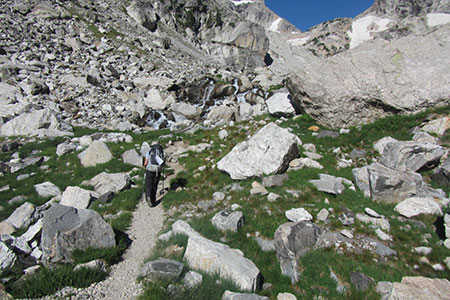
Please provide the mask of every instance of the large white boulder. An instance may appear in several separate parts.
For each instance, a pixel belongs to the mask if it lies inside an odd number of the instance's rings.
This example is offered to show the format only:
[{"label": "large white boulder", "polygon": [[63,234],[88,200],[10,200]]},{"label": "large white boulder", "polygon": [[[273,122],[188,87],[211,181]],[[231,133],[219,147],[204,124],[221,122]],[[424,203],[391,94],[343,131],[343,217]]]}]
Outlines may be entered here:
[{"label": "large white boulder", "polygon": [[97,140],[95,140],[86,150],[79,154],[79,156],[81,163],[84,167],[95,166],[98,164],[105,163],[109,161],[113,158],[112,154],[109,149],[105,143]]},{"label": "large white boulder", "polygon": [[405,217],[410,218],[422,214],[442,215],[443,214],[439,204],[435,200],[431,198],[412,197],[404,200],[395,206],[394,210]]},{"label": "large white boulder", "polygon": [[248,140],[241,143],[235,146],[232,151],[219,161],[217,165],[218,169],[227,173],[234,179],[240,180],[255,176],[267,175],[284,172],[288,167],[291,160],[299,156],[299,152],[298,147],[301,143],[300,139],[295,135],[273,123],[270,123],[261,129],[252,137]]},{"label": "large white boulder", "polygon": [[296,112],[293,106],[289,97],[289,93],[276,93],[268,99],[266,101],[267,106],[270,114],[273,115],[277,117],[287,117],[294,116]]}]

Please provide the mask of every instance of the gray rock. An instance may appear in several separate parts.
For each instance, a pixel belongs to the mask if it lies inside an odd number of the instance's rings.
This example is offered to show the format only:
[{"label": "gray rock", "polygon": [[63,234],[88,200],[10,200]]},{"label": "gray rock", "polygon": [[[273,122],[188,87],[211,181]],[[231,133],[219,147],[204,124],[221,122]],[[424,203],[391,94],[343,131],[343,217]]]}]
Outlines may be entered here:
[{"label": "gray rock", "polygon": [[381,300],[387,300],[392,291],[393,285],[391,282],[383,281],[381,281],[377,283],[376,288],[376,292],[382,296]]},{"label": "gray rock", "polygon": [[393,285],[392,291],[388,299],[444,299],[448,298],[450,287],[450,282],[446,279],[435,279],[418,276],[416,277],[403,277],[401,282],[394,282]]},{"label": "gray rock", "polygon": [[273,193],[269,193],[267,196],[268,201],[271,202],[273,202],[277,201],[280,197],[281,199],[281,196],[277,194]]},{"label": "gray rock", "polygon": [[310,180],[308,181],[312,184],[320,191],[332,194],[337,195],[341,194],[345,189],[344,183],[347,184],[353,185],[354,184],[350,181],[346,179],[341,177],[337,177],[325,174],[319,174],[320,178],[319,180]]},{"label": "gray rock", "polygon": [[211,221],[214,226],[218,229],[222,231],[226,231],[229,230],[235,232],[237,232],[244,224],[244,218],[243,213],[239,211],[231,212],[227,210],[223,210],[215,215],[212,219]]},{"label": "gray rock", "polygon": [[375,231],[376,234],[379,239],[383,241],[392,241],[392,237],[387,234],[380,229],[378,227]]},{"label": "gray rock", "polygon": [[15,263],[17,259],[17,257],[14,252],[10,249],[9,249],[7,245],[0,241],[0,273],[2,273],[4,269],[5,270],[9,269],[14,266]]},{"label": "gray rock", "polygon": [[286,174],[281,174],[279,175],[275,175],[264,177],[262,183],[264,187],[273,187],[282,185],[285,182],[289,179],[289,176]]},{"label": "gray rock", "polygon": [[374,144],[374,148],[379,154],[383,155],[383,154],[385,150],[391,143],[395,143],[398,142],[397,140],[391,137],[383,137]]},{"label": "gray rock", "polygon": [[62,156],[63,155],[71,152],[75,150],[76,149],[76,145],[66,141],[66,142],[59,144],[56,149],[56,153],[58,157]]},{"label": "gray rock", "polygon": [[343,208],[343,212],[339,215],[338,220],[345,226],[350,226],[354,224],[355,222],[355,216],[353,212],[349,209],[345,208]]},{"label": "gray rock", "polygon": [[255,176],[268,175],[274,173],[282,173],[287,169],[290,161],[298,156],[298,145],[301,143],[298,138],[287,130],[280,127],[273,123],[270,123],[258,131],[252,138],[237,145],[223,158],[217,164],[218,169],[228,173],[232,179],[244,179]]},{"label": "gray rock", "polygon": [[194,119],[201,115],[201,109],[199,108],[184,102],[179,102],[178,103],[174,103],[171,107],[174,112],[185,117],[189,119]]},{"label": "gray rock", "polygon": [[421,255],[428,255],[432,252],[432,248],[428,247],[416,247],[415,246],[414,251],[417,253]]},{"label": "gray rock", "polygon": [[420,143],[427,143],[434,144],[438,144],[438,139],[425,132],[420,131],[416,133],[415,133],[413,137],[413,141]]},{"label": "gray rock", "polygon": [[51,208],[44,213],[41,241],[41,247],[43,254],[42,258],[44,263],[64,262],[71,262],[72,260],[70,253],[75,249],[98,248],[104,248],[115,247],[115,235],[111,226],[103,220],[101,216],[95,211],[84,209],[78,209],[54,203]]},{"label": "gray rock", "polygon": [[24,228],[30,225],[33,221],[33,215],[35,211],[35,209],[34,205],[28,202],[25,202],[12,213],[4,222],[10,224],[16,228]]},{"label": "gray rock", "polygon": [[413,198],[408,198],[399,203],[395,206],[394,210],[403,216],[410,218],[421,214],[444,215],[442,211],[439,204],[432,198],[411,197]]},{"label": "gray rock", "polygon": [[45,183],[37,184],[34,187],[39,197],[47,198],[45,197],[52,197],[61,195],[61,192],[59,188],[54,184],[50,182],[43,182]]},{"label": "gray rock", "polygon": [[144,156],[140,156],[135,149],[125,151],[122,155],[122,159],[124,163],[133,165],[139,167],[143,166],[142,165],[142,157]]},{"label": "gray rock", "polygon": [[369,216],[375,218],[380,218],[383,217],[376,212],[370,208],[365,208],[365,213]]},{"label": "gray rock", "polygon": [[340,279],[339,278],[330,267],[330,278],[334,281],[335,281],[337,286],[336,289],[340,294],[341,294],[345,293],[346,289],[347,289]]},{"label": "gray rock", "polygon": [[90,185],[94,187],[94,191],[101,195],[109,192],[113,192],[116,194],[122,190],[129,187],[131,183],[131,180],[128,174],[124,173],[110,173],[102,172],[94,177],[90,180],[83,183]]},{"label": "gray rock", "polygon": [[294,208],[285,212],[285,214],[289,221],[297,223],[300,222],[307,221],[311,221],[313,217],[312,216],[308,211],[303,208]]},{"label": "gray rock", "polygon": [[263,195],[263,196],[268,194],[268,192],[266,188],[261,184],[258,182],[254,181],[252,184],[252,189],[250,190],[250,194],[253,195],[259,194]]},{"label": "gray rock", "polygon": [[433,120],[421,126],[421,130],[425,131],[425,132],[437,134],[438,136],[442,136],[450,127],[450,117],[446,116],[435,120]]},{"label": "gray rock", "polygon": [[376,244],[375,249],[375,253],[383,257],[388,256],[397,256],[397,252],[381,243],[376,241],[372,241]]},{"label": "gray rock", "polygon": [[105,163],[109,161],[113,158],[112,154],[109,149],[105,143],[98,140],[95,140],[86,150],[79,154],[79,158],[81,163],[84,167],[95,166],[99,164]]},{"label": "gray rock", "polygon": [[211,109],[207,116],[207,120],[211,121],[214,124],[221,123],[219,122],[225,123],[233,120],[235,116],[237,113],[237,109],[233,107],[231,107],[224,105],[220,105],[222,106],[216,106]]},{"label": "gray rock", "polygon": [[39,219],[36,223],[29,227],[27,231],[25,233],[20,236],[20,239],[26,242],[29,242],[36,238],[41,231],[42,229],[42,219]]},{"label": "gray rock", "polygon": [[40,136],[55,137],[60,136],[73,135],[72,131],[62,131],[61,129],[65,128],[50,109],[43,109],[20,115],[5,123],[0,130],[0,136],[18,136],[22,135],[27,136]]},{"label": "gray rock", "polygon": [[68,186],[64,192],[63,192],[60,203],[61,205],[70,206],[79,209],[84,209],[88,207],[90,203],[91,199],[91,191],[87,190],[74,186]]},{"label": "gray rock", "polygon": [[308,158],[312,160],[317,160],[323,158],[323,156],[315,152],[304,151],[303,154]]},{"label": "gray rock", "polygon": [[194,271],[189,271],[185,276],[183,280],[185,285],[189,288],[194,288],[202,283],[203,279],[203,276],[200,274]]},{"label": "gray rock", "polygon": [[367,275],[357,272],[352,272],[351,271],[350,276],[351,283],[355,286],[356,290],[361,291],[367,291],[371,286],[375,284],[375,282],[372,278],[367,276]]},{"label": "gray rock", "polygon": [[291,103],[291,101],[289,98],[289,93],[276,93],[273,95],[268,99],[266,101],[267,106],[270,114],[276,117],[291,117],[295,115],[296,113],[294,108]]},{"label": "gray rock", "polygon": [[172,229],[175,234],[184,234],[189,237],[187,247],[185,253],[184,258],[188,263],[190,267],[196,269],[212,274],[219,274],[221,278],[231,279],[236,284],[243,290],[248,291],[255,291],[261,289],[263,282],[262,275],[254,263],[244,257],[242,252],[236,249],[232,249],[223,244],[211,241],[203,237],[189,226],[186,222],[179,220],[173,224]]},{"label": "gray rock", "polygon": [[221,300],[269,300],[269,298],[264,296],[260,296],[256,294],[239,293],[233,292],[226,290],[222,296]]},{"label": "gray rock", "polygon": [[386,218],[382,217],[382,218],[373,217],[363,214],[358,214],[360,213],[356,214],[356,218],[361,222],[368,224],[371,224],[384,230],[389,232],[390,230],[390,224],[388,220]]},{"label": "gray rock", "polygon": [[[291,67],[295,70],[286,82],[287,87],[300,109],[327,127],[348,127],[359,124],[367,124],[381,117],[398,113],[410,113],[422,111],[425,107],[435,107],[441,105],[447,105],[450,88],[446,83],[450,71],[442,61],[447,61],[450,45],[447,41],[450,31],[449,26],[443,26],[427,34],[411,35],[389,41],[382,39],[375,39],[370,42],[364,43],[353,49],[323,60],[312,57]],[[432,88],[428,82],[433,82]],[[429,53],[435,54],[430,57]]]},{"label": "gray rock", "polygon": [[100,197],[99,196],[97,200],[101,203],[108,203],[114,199],[115,193],[111,191],[109,192],[107,192],[103,194]]},{"label": "gray rock", "polygon": [[362,190],[366,197],[370,197],[374,200],[389,203],[397,203],[409,197],[421,194],[424,192],[424,183],[421,175],[416,173],[395,170],[387,167],[379,163],[374,163],[370,165],[360,168],[356,168],[352,170],[354,180],[359,189]]},{"label": "gray rock", "polygon": [[[311,168],[322,169],[324,168],[320,163],[310,158],[298,158],[300,159],[293,160],[290,165],[292,167],[295,169]],[[297,161],[297,165],[294,164],[294,161]]]},{"label": "gray rock", "polygon": [[160,259],[148,262],[141,267],[139,275],[152,282],[155,282],[163,280],[172,280],[178,278],[181,274],[184,267],[184,264],[175,260],[170,259],[160,258]]},{"label": "gray rock", "polygon": [[323,210],[322,208],[318,214],[317,213],[316,219],[320,221],[325,222],[327,219],[329,215],[329,211],[327,209],[323,208]]},{"label": "gray rock", "polygon": [[394,143],[390,143],[384,150],[380,163],[381,163],[390,168],[402,171],[410,171],[415,172],[424,169],[428,169],[438,164],[441,157],[445,154],[445,150],[440,146],[428,143],[406,142],[401,141]]},{"label": "gray rock", "polygon": [[219,138],[223,140],[225,140],[228,136],[229,135],[227,130],[223,129],[224,130],[219,131]]},{"label": "gray rock", "polygon": [[338,132],[326,130],[323,130],[322,132],[321,130],[317,136],[319,138],[330,138],[334,139],[338,138],[340,134]]},{"label": "gray rock", "polygon": [[297,300],[297,297],[294,295],[290,293],[279,293],[277,296],[277,300]]},{"label": "gray rock", "polygon": [[306,254],[318,246],[318,242],[323,231],[320,227],[310,222],[304,221],[306,222],[292,223],[286,223],[279,226],[275,233],[274,239],[277,257],[280,262],[282,273],[290,278],[292,283],[298,282],[300,274],[298,264],[298,258]]},{"label": "gray rock", "polygon": [[77,271],[82,269],[86,269],[99,270],[103,272],[106,272],[107,264],[103,259],[97,259],[95,260],[75,266],[74,271]]},{"label": "gray rock", "polygon": [[218,201],[223,201],[225,198],[225,194],[222,192],[217,192],[213,193],[213,200]]},{"label": "gray rock", "polygon": [[431,177],[432,179],[433,180],[444,186],[450,186],[450,158],[449,158],[438,168],[434,171]]}]

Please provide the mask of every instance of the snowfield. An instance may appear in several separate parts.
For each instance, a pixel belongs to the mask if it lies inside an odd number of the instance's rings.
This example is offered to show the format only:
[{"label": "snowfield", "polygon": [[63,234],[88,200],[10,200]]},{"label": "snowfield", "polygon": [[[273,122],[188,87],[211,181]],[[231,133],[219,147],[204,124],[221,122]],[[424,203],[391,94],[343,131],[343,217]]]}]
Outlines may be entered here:
[{"label": "snowfield", "polygon": [[235,5],[240,5],[244,4],[253,3],[257,2],[257,0],[231,0],[229,1]]},{"label": "snowfield", "polygon": [[392,20],[387,18],[381,18],[377,16],[368,16],[355,20],[352,24],[352,30],[347,33],[351,37],[350,45],[350,49],[357,47],[360,44],[373,38],[372,33],[380,32],[385,30],[389,28]]}]

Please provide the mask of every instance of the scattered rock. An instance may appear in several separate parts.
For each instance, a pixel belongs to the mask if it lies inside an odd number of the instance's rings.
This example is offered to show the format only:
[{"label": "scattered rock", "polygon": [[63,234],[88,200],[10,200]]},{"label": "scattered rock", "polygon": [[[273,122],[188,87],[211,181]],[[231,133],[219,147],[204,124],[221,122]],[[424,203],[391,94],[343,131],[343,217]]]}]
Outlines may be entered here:
[{"label": "scattered rock", "polygon": [[342,194],[345,189],[344,183],[347,185],[353,186],[352,182],[346,179],[341,177],[337,177],[325,174],[319,174],[320,178],[319,180],[310,180],[308,181],[312,184],[320,191],[336,195]]},{"label": "scattered rock", "polygon": [[202,283],[203,279],[203,276],[200,274],[194,271],[189,271],[185,276],[183,280],[185,285],[189,288],[194,288]]},{"label": "scattered rock", "polygon": [[413,197],[404,200],[395,206],[394,210],[400,214],[408,218],[411,218],[418,215],[423,214],[439,215],[443,215],[442,211],[439,204],[432,198],[427,198]]},{"label": "scattered rock", "polygon": [[43,182],[45,183],[37,184],[34,187],[39,196],[44,198],[49,197],[60,196],[61,194],[61,190],[54,184],[50,182]]},{"label": "scattered rock", "polygon": [[312,216],[310,213],[303,208],[294,208],[285,212],[285,214],[289,221],[295,222],[296,223],[306,221],[311,221],[313,217]]},{"label": "scattered rock", "polygon": [[9,224],[13,226],[18,229],[21,228],[25,228],[29,226],[33,221],[32,217],[35,211],[35,209],[34,205],[28,202],[25,202],[14,211],[4,222]]},{"label": "scattered rock", "polygon": [[262,183],[264,187],[273,187],[280,186],[289,179],[289,176],[286,174],[282,174],[278,175],[275,175],[264,177]]},{"label": "scattered rock", "polygon": [[266,101],[267,106],[270,114],[275,116],[276,117],[291,117],[295,115],[295,110],[289,98],[289,93],[276,93],[268,99]]},{"label": "scattered rock", "polygon": [[61,199],[60,204],[67,206],[70,206],[79,209],[84,209],[88,207],[90,203],[91,199],[91,191],[86,190],[78,187],[72,186],[68,186],[64,192],[63,193]]},{"label": "scattered rock", "polygon": [[240,293],[233,292],[226,290],[222,296],[221,300],[265,300],[269,300],[269,298],[264,296],[260,296],[256,294],[252,294]]},{"label": "scattered rock", "polygon": [[416,277],[403,277],[400,283],[394,281],[392,291],[390,295],[390,299],[445,299],[448,297],[450,290],[450,282],[446,279],[435,279],[418,276]]},{"label": "scattered rock", "polygon": [[367,291],[375,282],[372,278],[358,272],[352,272],[351,271],[350,276],[351,283],[355,286],[356,290],[361,291]]},{"label": "scattered rock", "polygon": [[105,143],[98,140],[95,140],[86,150],[79,154],[79,156],[81,163],[84,167],[95,166],[99,164],[105,163],[111,160],[113,157],[109,149]]},{"label": "scattered rock", "polygon": [[126,151],[122,154],[122,159],[125,164],[129,164],[139,167],[143,166],[142,165],[142,156],[139,155],[135,149],[131,149]]},{"label": "scattered rock", "polygon": [[227,210],[223,210],[215,215],[212,219],[211,221],[214,226],[218,229],[222,231],[225,231],[230,230],[234,232],[237,232],[244,224],[244,218],[242,212],[239,211],[231,212]]}]

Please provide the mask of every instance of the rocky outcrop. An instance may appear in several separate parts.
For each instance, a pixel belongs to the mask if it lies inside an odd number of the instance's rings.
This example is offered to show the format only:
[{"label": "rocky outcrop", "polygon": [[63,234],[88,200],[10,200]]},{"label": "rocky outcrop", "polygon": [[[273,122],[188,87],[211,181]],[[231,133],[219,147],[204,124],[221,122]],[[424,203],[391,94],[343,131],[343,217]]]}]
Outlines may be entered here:
[{"label": "rocky outcrop", "polygon": [[78,209],[58,204],[54,204],[49,210],[44,213],[41,242],[41,246],[43,254],[42,260],[46,263],[65,262],[72,262],[71,252],[76,249],[116,247],[115,235],[110,225],[106,223],[100,215],[95,211],[84,209]]},{"label": "rocky outcrop", "polygon": [[261,129],[248,140],[241,143],[235,146],[232,151],[219,161],[217,165],[218,169],[228,173],[232,179],[243,179],[255,176],[268,175],[275,173],[282,173],[287,169],[290,161],[298,156],[299,152],[298,148],[301,143],[297,136],[291,134],[288,130],[281,128],[274,123],[270,123]]},{"label": "rocky outcrop", "polygon": [[446,38],[450,33],[450,26],[443,26],[428,34],[416,36],[409,36],[388,42],[377,40],[365,43],[354,49],[332,57],[327,60],[319,60],[304,64],[295,75],[291,75],[287,81],[287,87],[300,109],[315,118],[322,124],[331,127],[345,127],[370,122],[378,118],[395,113],[409,113],[421,111],[425,108],[448,104],[450,91],[447,83],[450,79],[450,71],[443,66],[450,63],[447,53],[450,51],[450,44]]}]

